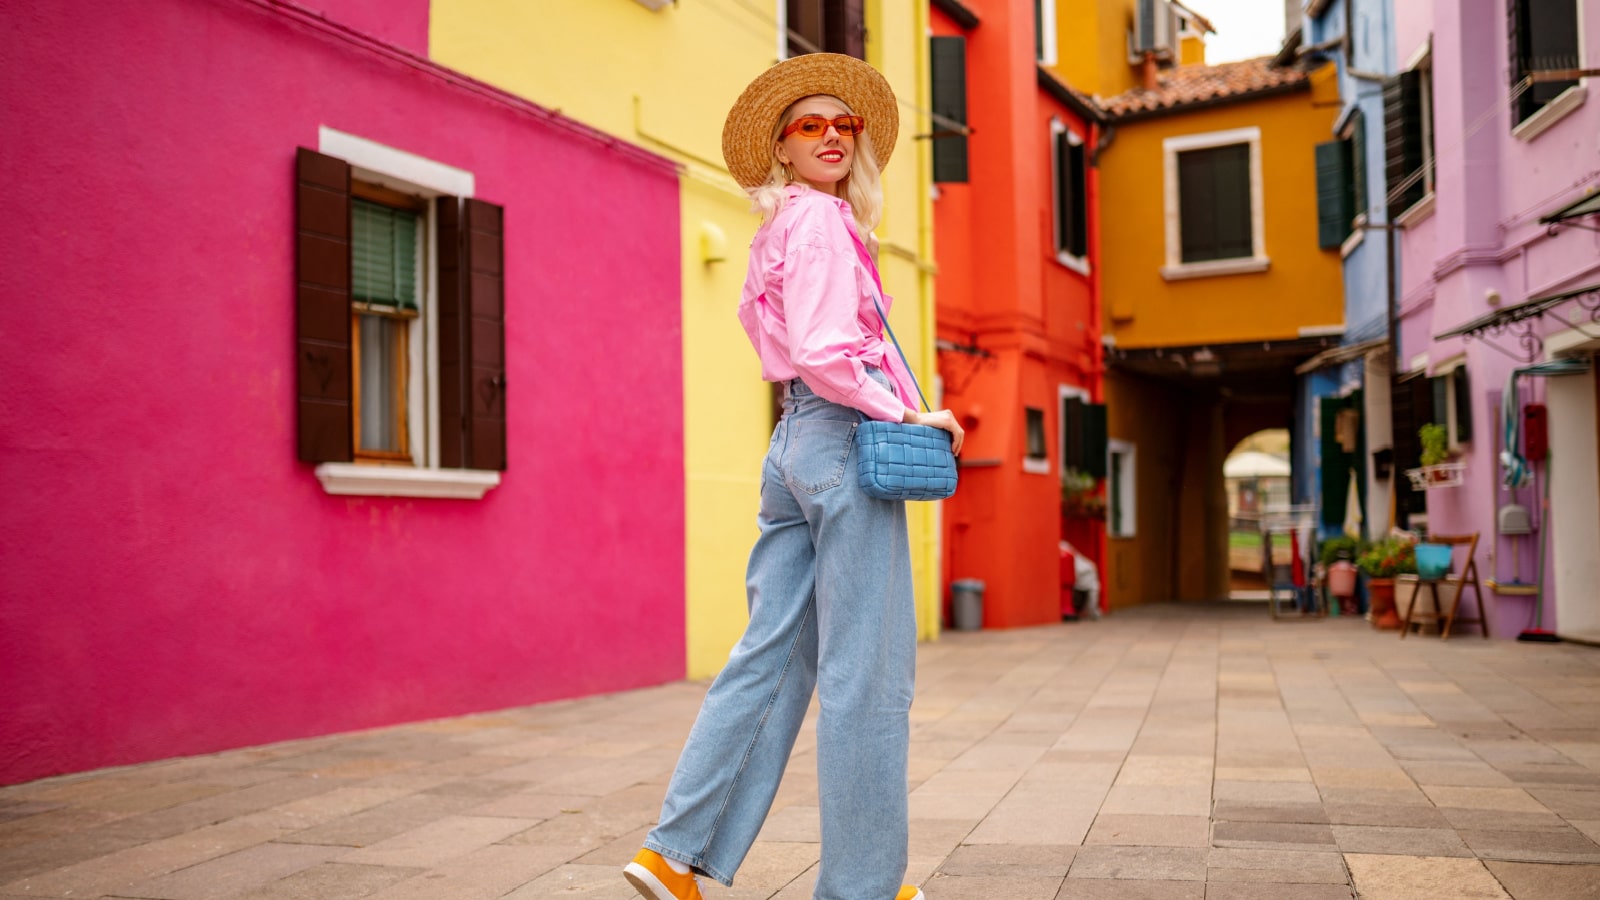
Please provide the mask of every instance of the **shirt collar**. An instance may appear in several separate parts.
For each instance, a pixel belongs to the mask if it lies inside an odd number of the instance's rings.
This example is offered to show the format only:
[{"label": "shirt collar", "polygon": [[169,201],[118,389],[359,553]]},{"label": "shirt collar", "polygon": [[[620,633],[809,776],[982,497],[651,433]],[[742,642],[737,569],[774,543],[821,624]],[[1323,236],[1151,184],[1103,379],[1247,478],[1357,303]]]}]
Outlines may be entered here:
[{"label": "shirt collar", "polygon": [[794,199],[805,193],[812,193],[833,203],[848,215],[853,213],[848,201],[814,189],[807,185],[796,183],[790,183],[785,187],[786,195],[789,199]]}]

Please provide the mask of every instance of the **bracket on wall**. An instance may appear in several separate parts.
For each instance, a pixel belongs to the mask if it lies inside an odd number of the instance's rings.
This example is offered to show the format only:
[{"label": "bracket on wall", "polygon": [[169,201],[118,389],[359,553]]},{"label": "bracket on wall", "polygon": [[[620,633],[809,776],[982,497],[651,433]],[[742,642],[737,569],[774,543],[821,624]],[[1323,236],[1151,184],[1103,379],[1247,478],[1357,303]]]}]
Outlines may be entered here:
[{"label": "bracket on wall", "polygon": [[[1543,339],[1536,331],[1537,321],[1546,315],[1591,338],[1600,339],[1600,333],[1591,333],[1586,326],[1600,326],[1600,283],[1563,292],[1533,298],[1520,304],[1494,311],[1457,328],[1435,336],[1435,341],[1458,336],[1467,341],[1477,339],[1487,346],[1517,361],[1536,362],[1544,349]],[[1571,300],[1587,314],[1587,322],[1569,318],[1555,309]],[[1504,336],[1513,337],[1524,352],[1521,357],[1490,339]]]}]

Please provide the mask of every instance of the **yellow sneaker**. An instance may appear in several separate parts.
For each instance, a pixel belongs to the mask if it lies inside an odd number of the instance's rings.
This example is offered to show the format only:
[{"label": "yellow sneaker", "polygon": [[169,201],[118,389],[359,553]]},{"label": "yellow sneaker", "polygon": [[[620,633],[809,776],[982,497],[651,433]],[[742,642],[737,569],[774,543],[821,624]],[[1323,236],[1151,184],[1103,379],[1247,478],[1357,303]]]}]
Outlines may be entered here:
[{"label": "yellow sneaker", "polygon": [[[642,849],[624,869],[625,879],[647,900],[703,900],[696,877],[691,873],[681,874],[674,871],[661,855],[649,849]],[[906,897],[921,897],[919,892]]]},{"label": "yellow sneaker", "polygon": [[895,900],[925,900],[925,896],[916,885],[904,885],[897,894]]}]

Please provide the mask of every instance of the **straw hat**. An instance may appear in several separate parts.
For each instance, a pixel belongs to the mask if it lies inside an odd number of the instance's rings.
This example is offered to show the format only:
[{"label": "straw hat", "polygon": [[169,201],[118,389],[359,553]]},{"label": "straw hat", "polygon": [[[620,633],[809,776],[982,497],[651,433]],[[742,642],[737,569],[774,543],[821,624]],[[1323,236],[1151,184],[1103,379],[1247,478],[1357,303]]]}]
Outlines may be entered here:
[{"label": "straw hat", "polygon": [[731,108],[723,130],[723,156],[733,177],[743,188],[753,188],[767,181],[772,160],[772,130],[783,110],[802,98],[822,94],[838,97],[856,114],[863,116],[879,167],[885,167],[895,146],[898,129],[897,103],[887,80],[867,62],[842,54],[814,53],[794,57],[776,64],[754,79]]}]

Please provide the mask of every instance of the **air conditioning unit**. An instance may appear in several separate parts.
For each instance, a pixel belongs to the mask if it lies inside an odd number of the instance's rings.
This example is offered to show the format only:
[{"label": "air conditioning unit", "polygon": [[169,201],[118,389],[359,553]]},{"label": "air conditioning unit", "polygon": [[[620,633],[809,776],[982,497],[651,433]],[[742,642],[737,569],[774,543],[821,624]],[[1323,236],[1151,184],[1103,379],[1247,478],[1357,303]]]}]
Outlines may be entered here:
[{"label": "air conditioning unit", "polygon": [[1137,0],[1133,30],[1130,36],[1130,59],[1139,60],[1148,52],[1153,52],[1158,59],[1169,61],[1176,58],[1177,14],[1168,0]]}]

